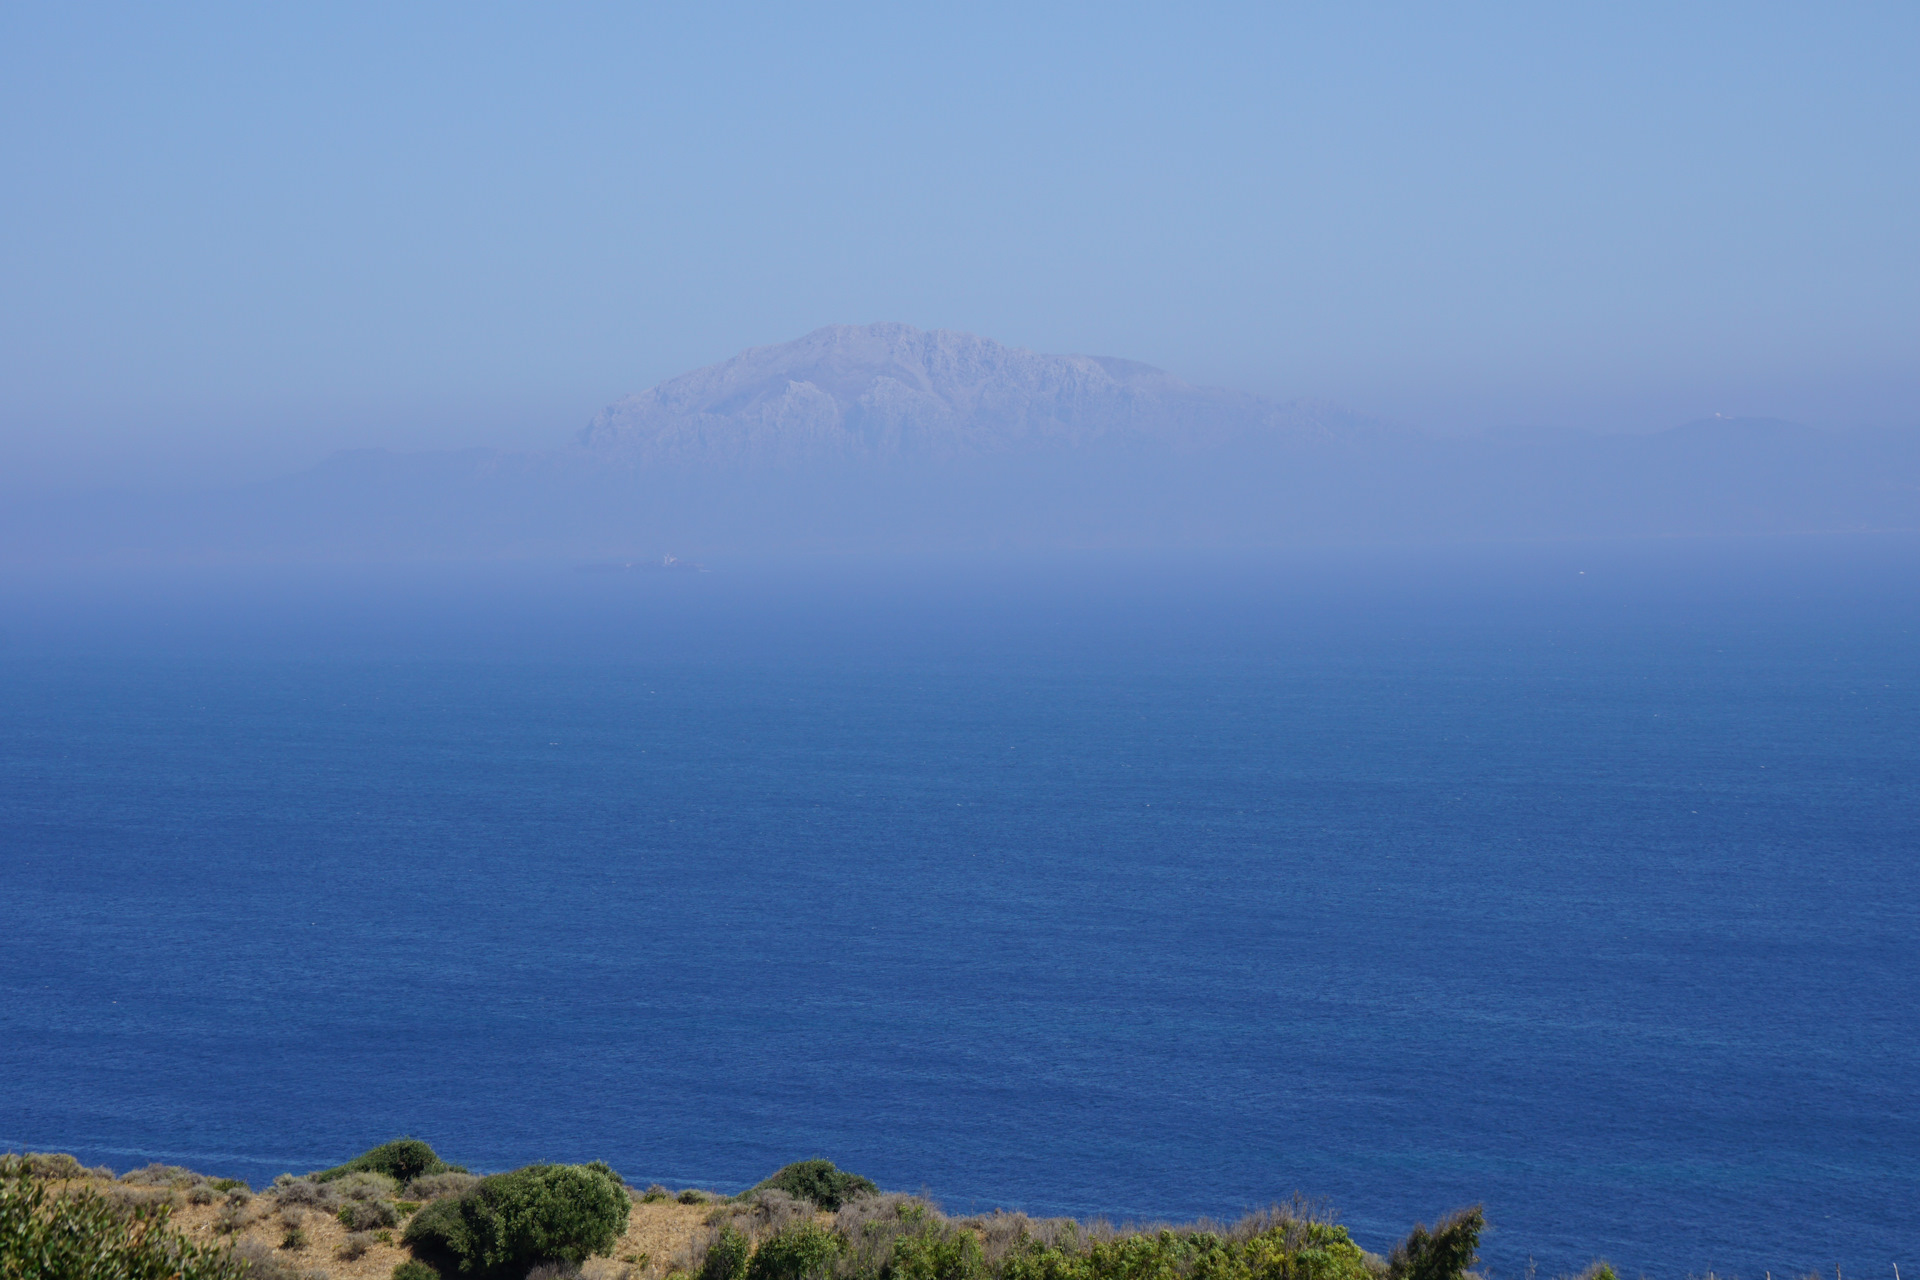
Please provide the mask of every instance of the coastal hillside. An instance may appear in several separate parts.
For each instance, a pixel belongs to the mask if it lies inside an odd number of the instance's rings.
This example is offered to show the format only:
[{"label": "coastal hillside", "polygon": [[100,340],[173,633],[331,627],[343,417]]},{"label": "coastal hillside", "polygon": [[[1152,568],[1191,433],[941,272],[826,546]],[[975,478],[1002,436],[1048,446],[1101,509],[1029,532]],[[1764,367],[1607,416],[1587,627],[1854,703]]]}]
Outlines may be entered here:
[{"label": "coastal hillside", "polygon": [[[1415,1229],[1385,1258],[1359,1248],[1323,1207],[1298,1200],[1225,1222],[1128,1226],[1002,1212],[951,1219],[924,1197],[882,1191],[870,1181],[818,1159],[789,1164],[739,1195],[628,1185],[607,1165],[534,1165],[483,1177],[446,1162],[418,1139],[397,1139],[330,1169],[280,1177],[257,1193],[244,1183],[156,1163],[119,1176],[59,1154],[0,1155],[0,1275],[45,1280],[111,1276],[139,1280],[599,1280],[1139,1280],[1465,1280],[1484,1224],[1478,1208]],[[1582,1280],[1614,1280],[1611,1271],[1597,1264]]]},{"label": "coastal hillside", "polygon": [[[425,1204],[460,1187],[458,1178],[414,1192],[425,1201],[405,1201],[396,1185],[386,1197],[353,1198],[360,1186],[331,1191],[323,1184],[294,1179],[255,1191],[241,1182],[205,1176],[176,1166],[151,1165],[117,1177],[108,1169],[85,1169],[69,1157],[38,1155],[31,1157],[49,1190],[60,1196],[95,1194],[122,1212],[165,1209],[168,1226],[195,1246],[233,1253],[243,1264],[242,1274],[256,1280],[390,1280],[396,1268],[415,1260],[415,1251],[404,1240],[405,1223]],[[670,1259],[687,1254],[712,1207],[690,1197],[688,1204],[664,1197],[635,1200],[626,1224],[604,1256],[586,1258],[579,1271],[586,1280],[636,1280],[641,1276],[662,1276]],[[365,1213],[357,1221],[348,1207]],[[0,1275],[16,1275],[0,1264]]]}]

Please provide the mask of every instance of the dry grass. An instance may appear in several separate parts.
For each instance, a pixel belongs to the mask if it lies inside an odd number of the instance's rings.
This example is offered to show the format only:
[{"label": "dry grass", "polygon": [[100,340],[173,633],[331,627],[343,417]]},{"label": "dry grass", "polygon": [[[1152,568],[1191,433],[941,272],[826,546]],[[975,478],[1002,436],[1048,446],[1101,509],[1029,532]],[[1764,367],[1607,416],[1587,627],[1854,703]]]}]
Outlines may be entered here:
[{"label": "dry grass", "polygon": [[[320,1271],[330,1280],[389,1280],[394,1267],[412,1254],[399,1244],[400,1232],[352,1233],[331,1214],[323,1211],[306,1211],[299,1225],[309,1241],[301,1250],[280,1249],[288,1227],[274,1196],[261,1194],[245,1205],[176,1203],[171,1224],[196,1243],[220,1245],[229,1241],[283,1265],[282,1275],[305,1277]],[[582,1270],[583,1280],[613,1280],[627,1272],[636,1280],[664,1275],[669,1259],[687,1253],[695,1238],[704,1234],[710,1206],[669,1203],[634,1203],[627,1229],[615,1245],[612,1258],[591,1258]],[[123,1199],[136,1189],[101,1177],[54,1181],[54,1187],[75,1190],[85,1187]],[[224,1233],[218,1225],[223,1215],[235,1228]],[[155,1188],[145,1194],[163,1199],[168,1193]],[[641,1266],[627,1260],[645,1258]]]},{"label": "dry grass", "polygon": [[412,1201],[423,1202],[464,1193],[479,1181],[478,1177],[470,1174],[449,1172],[440,1174],[427,1175],[414,1179],[404,1190],[404,1198]]},{"label": "dry grass", "polygon": [[110,1169],[103,1167],[90,1169],[81,1165],[77,1159],[68,1153],[45,1153],[27,1152],[0,1154],[0,1176],[12,1176],[23,1169],[37,1178],[53,1180],[67,1180],[91,1178],[111,1181],[114,1176]]},{"label": "dry grass", "polygon": [[203,1180],[201,1176],[183,1167],[155,1163],[123,1174],[119,1180],[130,1185],[169,1187],[183,1189]]}]

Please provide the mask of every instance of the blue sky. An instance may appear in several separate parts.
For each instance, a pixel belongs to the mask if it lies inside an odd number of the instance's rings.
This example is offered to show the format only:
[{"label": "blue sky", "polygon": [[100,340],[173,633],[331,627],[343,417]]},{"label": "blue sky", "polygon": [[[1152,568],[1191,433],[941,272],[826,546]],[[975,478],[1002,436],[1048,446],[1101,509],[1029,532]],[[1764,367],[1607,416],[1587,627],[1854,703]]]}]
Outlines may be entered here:
[{"label": "blue sky", "polygon": [[1516,423],[1643,431],[1713,412],[1781,415],[1827,425],[1920,425],[1920,6],[1710,5],[934,6],[10,5],[0,11],[0,385],[0,461],[16,484],[262,475],[342,446],[544,445],[564,438],[609,399],[689,368],[829,323],[889,319],[975,331],[1023,346],[1142,358],[1190,378],[1283,396],[1317,396],[1447,431]]}]

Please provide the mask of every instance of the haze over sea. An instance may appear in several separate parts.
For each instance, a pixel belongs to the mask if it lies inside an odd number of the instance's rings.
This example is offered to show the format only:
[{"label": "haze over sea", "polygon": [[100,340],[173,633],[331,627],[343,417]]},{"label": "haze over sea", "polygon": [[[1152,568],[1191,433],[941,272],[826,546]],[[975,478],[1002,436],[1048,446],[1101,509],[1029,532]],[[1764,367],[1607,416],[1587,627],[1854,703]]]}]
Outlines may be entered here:
[{"label": "haze over sea", "polygon": [[580,573],[576,567],[9,572],[0,667],[0,1079],[0,1146],[62,1149],[121,1168],[157,1159],[263,1182],[410,1131],[476,1168],[605,1157],[631,1181],[739,1189],[787,1160],[816,1155],[949,1206],[1132,1218],[1230,1215],[1298,1190],[1331,1198],[1363,1245],[1382,1251],[1415,1219],[1483,1200],[1494,1227],[1481,1252],[1495,1276],[1571,1271],[1602,1255],[1629,1274],[1883,1273],[1920,1253],[1919,1089],[1920,542],[1868,537],[1273,554],[714,564],[709,572]]}]

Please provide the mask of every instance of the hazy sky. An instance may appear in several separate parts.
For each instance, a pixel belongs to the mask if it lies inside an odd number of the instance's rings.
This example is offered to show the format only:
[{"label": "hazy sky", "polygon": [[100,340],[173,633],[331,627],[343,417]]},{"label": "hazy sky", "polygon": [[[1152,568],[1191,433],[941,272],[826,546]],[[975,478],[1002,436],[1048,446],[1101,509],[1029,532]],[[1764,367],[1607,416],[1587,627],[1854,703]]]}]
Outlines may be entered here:
[{"label": "hazy sky", "polygon": [[680,371],[829,323],[888,319],[971,330],[1024,346],[1137,357],[1189,377],[1287,397],[1319,396],[1448,431],[1512,422],[1644,430],[1712,412],[1784,415],[1827,425],[1920,423],[1920,5],[840,5],[11,5],[0,7],[0,386],[0,461],[14,484],[262,474],[344,445],[550,444],[566,437],[606,401]]}]

